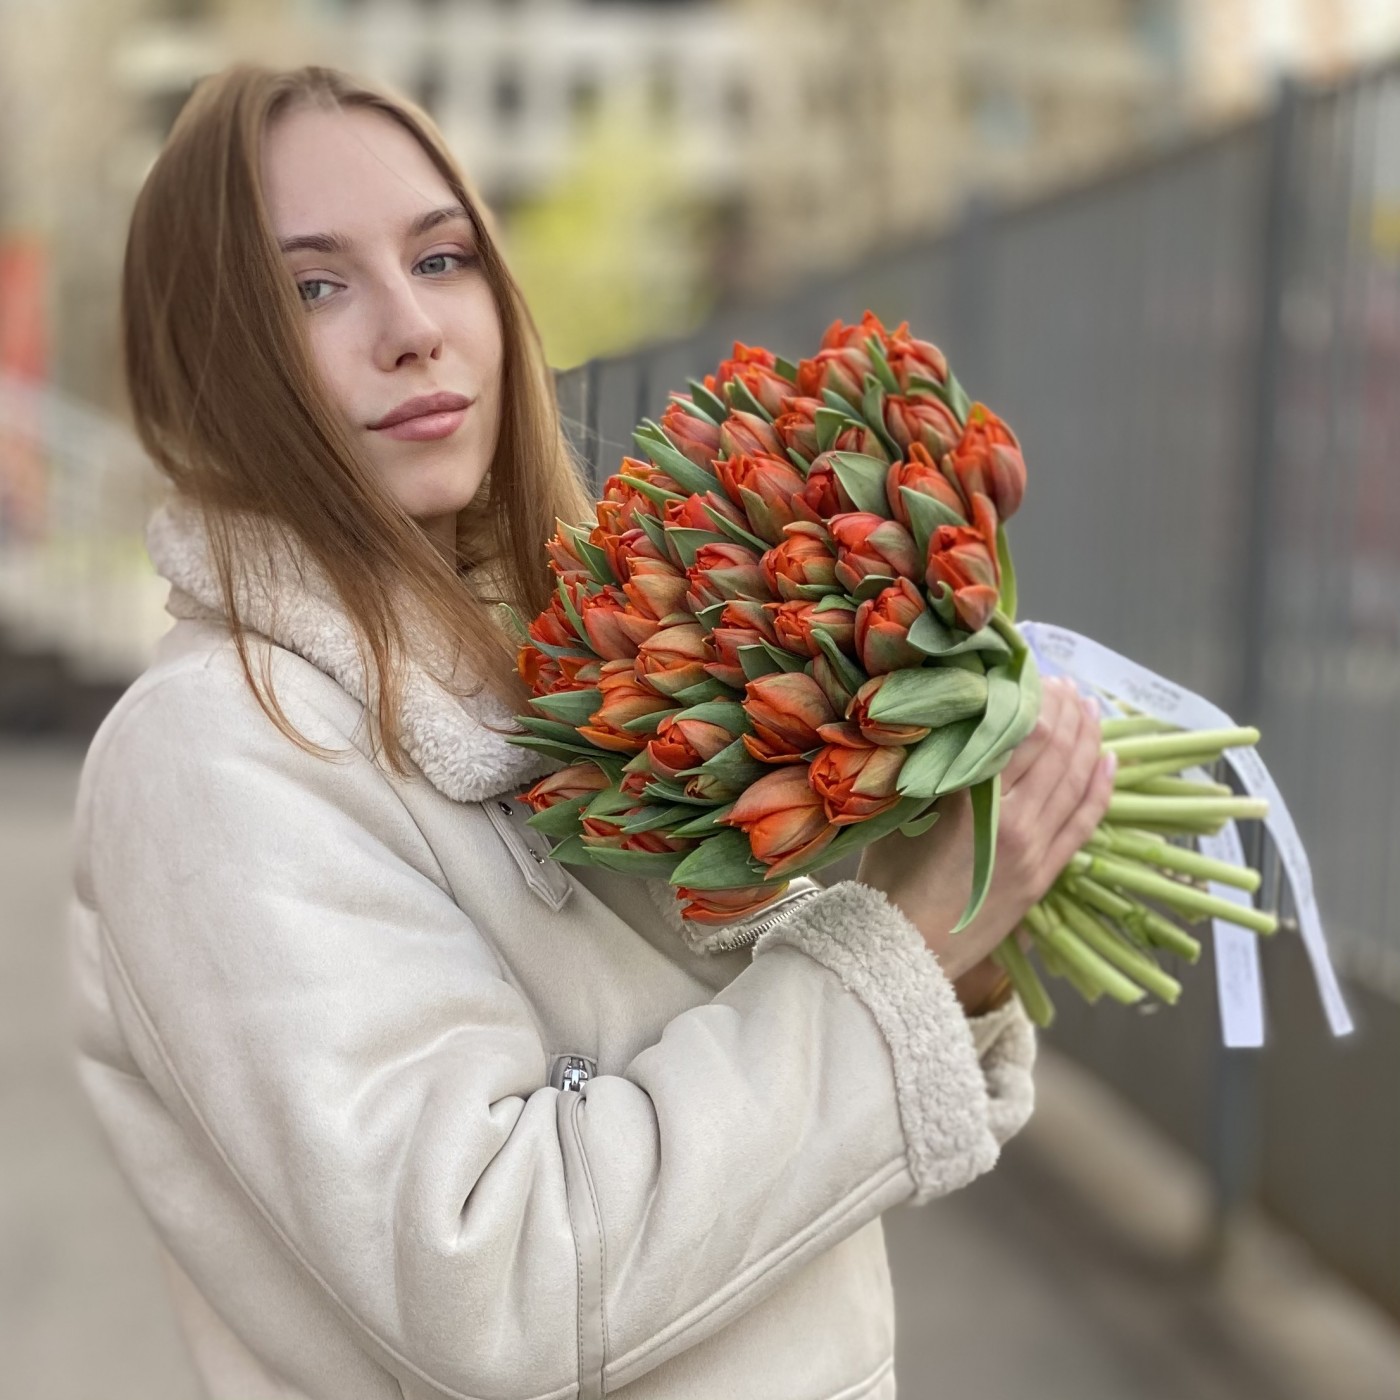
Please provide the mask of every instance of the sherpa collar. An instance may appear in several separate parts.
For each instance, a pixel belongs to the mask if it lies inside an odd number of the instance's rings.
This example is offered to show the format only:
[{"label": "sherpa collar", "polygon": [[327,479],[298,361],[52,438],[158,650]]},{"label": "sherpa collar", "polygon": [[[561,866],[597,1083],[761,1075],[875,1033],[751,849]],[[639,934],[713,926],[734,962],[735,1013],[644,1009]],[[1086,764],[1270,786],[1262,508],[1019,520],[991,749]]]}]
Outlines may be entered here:
[{"label": "sherpa collar", "polygon": [[[430,783],[453,801],[478,801],[521,786],[551,770],[555,762],[537,751],[511,744],[480,721],[508,727],[513,715],[488,689],[468,701],[459,700],[434,680],[417,656],[408,660],[398,717],[405,749]],[[349,621],[325,575],[298,545],[278,556],[275,592],[263,576],[240,579],[235,597],[244,624],[317,666],[363,704],[369,705],[368,686]],[[223,604],[199,508],[177,496],[158,507],[147,522],[145,536],[148,553],[158,573],[173,585],[166,609],[175,617],[223,617]]]}]

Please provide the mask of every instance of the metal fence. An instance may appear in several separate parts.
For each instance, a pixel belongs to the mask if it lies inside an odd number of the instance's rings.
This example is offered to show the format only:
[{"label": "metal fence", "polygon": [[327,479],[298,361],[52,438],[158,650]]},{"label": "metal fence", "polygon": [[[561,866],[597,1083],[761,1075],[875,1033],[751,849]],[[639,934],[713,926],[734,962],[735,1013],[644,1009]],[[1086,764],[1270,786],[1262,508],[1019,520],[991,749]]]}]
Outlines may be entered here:
[{"label": "metal fence", "polygon": [[1400,1315],[1400,819],[1400,477],[1394,465],[1400,434],[1400,70],[1385,67],[1326,91],[1284,86],[1271,113],[1114,175],[1019,207],[974,206],[960,225],[928,244],[900,250],[776,304],[735,308],[687,339],[588,364],[559,378],[560,404],[597,487],[633,448],[631,428],[727,355],[735,338],[796,358],[811,354],[831,319],[858,320],[865,307],[942,345],[968,392],[996,407],[1022,438],[1031,476],[1025,505],[1011,527],[1024,615],[1081,630],[1203,694],[1263,732],[1260,750],[1286,795],[1312,859],[1322,918],[1352,994],[1360,1034],[1340,1043],[1325,1037],[1295,940],[1267,956],[1270,1046],[1264,1052],[1220,1051],[1209,972],[1186,970],[1191,1002],[1152,1022],[1067,1006],[1053,1032],[1201,1154],[1212,1172],[1224,1232],[1234,1205],[1257,1194]]}]

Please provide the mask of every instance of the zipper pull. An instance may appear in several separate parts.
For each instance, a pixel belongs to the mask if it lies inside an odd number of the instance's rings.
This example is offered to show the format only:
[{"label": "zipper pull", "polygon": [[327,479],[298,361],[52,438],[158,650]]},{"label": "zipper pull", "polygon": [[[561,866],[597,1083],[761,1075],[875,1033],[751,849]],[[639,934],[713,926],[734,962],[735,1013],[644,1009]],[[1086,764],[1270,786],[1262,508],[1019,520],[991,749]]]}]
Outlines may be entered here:
[{"label": "zipper pull", "polygon": [[549,1086],[568,1092],[580,1092],[583,1086],[597,1071],[597,1061],[579,1055],[563,1054],[554,1058],[549,1081]]}]

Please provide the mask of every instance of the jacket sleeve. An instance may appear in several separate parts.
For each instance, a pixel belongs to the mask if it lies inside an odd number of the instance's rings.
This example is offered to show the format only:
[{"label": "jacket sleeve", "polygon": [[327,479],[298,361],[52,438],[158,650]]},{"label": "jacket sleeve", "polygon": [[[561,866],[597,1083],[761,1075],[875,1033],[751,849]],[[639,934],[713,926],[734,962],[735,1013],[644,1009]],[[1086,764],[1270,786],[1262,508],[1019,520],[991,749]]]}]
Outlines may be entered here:
[{"label": "jacket sleeve", "polygon": [[[78,896],[98,917],[105,983],[125,1047],[198,1154],[226,1175],[282,1250],[365,1338],[365,1346],[405,1380],[460,1396],[521,1397],[611,1391],[713,1333],[815,1257],[897,1202],[929,1200],[984,1173],[1028,1112],[1033,1039],[1023,1016],[1006,1008],[971,1024],[913,926],[875,891],[851,881],[831,886],[761,937],[750,963],[714,1000],[679,1015],[619,1073],[596,1075],[580,1094],[547,1087],[547,1052],[528,1005],[503,974],[490,946],[452,898],[434,855],[388,777],[357,749],[332,762],[303,751],[271,726],[232,667],[178,670],[134,700],[91,752],[80,792]],[[278,682],[278,695],[292,724],[314,742],[344,751],[349,728],[309,694]]]}]

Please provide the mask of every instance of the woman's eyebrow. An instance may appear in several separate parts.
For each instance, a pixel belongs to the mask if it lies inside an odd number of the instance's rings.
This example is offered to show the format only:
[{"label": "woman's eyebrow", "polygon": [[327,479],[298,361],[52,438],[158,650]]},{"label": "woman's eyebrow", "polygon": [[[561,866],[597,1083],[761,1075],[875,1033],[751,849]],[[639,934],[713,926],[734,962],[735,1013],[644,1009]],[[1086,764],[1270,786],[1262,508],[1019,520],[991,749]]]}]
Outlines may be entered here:
[{"label": "woman's eyebrow", "polygon": [[[314,233],[292,236],[279,240],[278,247],[283,254],[304,250],[343,254],[349,251],[349,241],[339,234]],[[467,209],[460,204],[453,204],[429,210],[412,221],[405,231],[405,236],[410,238],[420,235],[449,220],[470,218]]]}]

